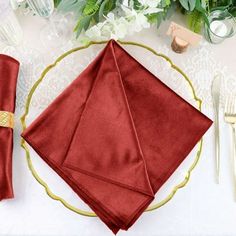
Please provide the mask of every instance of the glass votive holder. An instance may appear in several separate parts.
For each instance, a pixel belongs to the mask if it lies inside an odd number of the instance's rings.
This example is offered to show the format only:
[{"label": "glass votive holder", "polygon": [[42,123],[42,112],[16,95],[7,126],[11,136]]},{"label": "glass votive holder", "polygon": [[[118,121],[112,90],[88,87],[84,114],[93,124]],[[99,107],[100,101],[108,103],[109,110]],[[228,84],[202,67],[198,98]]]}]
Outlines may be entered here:
[{"label": "glass votive holder", "polygon": [[14,12],[9,3],[9,1],[0,1],[0,41],[5,44],[14,46],[18,45],[21,41],[23,37],[23,33],[20,25],[14,13]]},{"label": "glass votive holder", "polygon": [[236,30],[236,21],[234,17],[227,11],[229,10],[215,10],[210,13],[208,17],[209,25],[205,24],[205,36],[208,41],[214,44],[217,44],[222,42],[227,38],[231,37],[235,34]]},{"label": "glass votive holder", "polygon": [[52,13],[54,9],[54,1],[52,0],[26,0],[27,3],[32,11],[36,14],[41,17],[48,18]]}]

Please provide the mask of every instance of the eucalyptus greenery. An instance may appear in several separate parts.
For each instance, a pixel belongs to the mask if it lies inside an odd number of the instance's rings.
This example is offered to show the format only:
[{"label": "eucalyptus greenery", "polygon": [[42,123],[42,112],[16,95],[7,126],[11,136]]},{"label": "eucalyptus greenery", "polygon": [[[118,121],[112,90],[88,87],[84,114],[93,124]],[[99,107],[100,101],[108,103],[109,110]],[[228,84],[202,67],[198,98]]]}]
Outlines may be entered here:
[{"label": "eucalyptus greenery", "polygon": [[[175,12],[179,9],[182,13],[187,15],[187,22],[190,29],[196,32],[200,32],[204,22],[208,24],[207,16],[210,11],[215,8],[223,9],[229,9],[230,12],[236,16],[236,0],[162,0],[157,2],[162,10],[163,11],[146,14],[149,22],[156,24],[158,28],[162,21],[168,18]],[[95,24],[104,20],[106,15],[110,12],[116,10],[116,8],[122,4],[124,0],[54,0],[56,8],[61,11],[66,12],[73,11],[76,15],[78,19],[77,23],[74,29],[77,37],[78,37],[83,30],[86,31],[91,25]],[[137,11],[142,10],[143,6],[139,0],[127,0],[133,8]]]}]

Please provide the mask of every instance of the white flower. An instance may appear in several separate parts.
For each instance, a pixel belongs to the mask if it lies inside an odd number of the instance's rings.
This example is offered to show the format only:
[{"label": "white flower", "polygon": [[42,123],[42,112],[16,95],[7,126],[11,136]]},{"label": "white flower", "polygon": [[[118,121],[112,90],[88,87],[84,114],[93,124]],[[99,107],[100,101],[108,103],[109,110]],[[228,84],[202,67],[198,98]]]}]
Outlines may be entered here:
[{"label": "white flower", "polygon": [[[135,11],[134,9],[130,9],[130,8],[123,5],[121,5],[121,11],[117,14],[116,15],[112,12],[108,13],[105,17],[105,21],[101,23],[99,23],[95,25],[86,31],[85,35],[90,39],[95,40],[107,40],[112,38],[115,39],[121,39],[125,37],[125,36],[129,34],[130,35],[134,33],[134,32],[138,32],[142,30],[144,28],[149,28],[150,26],[150,22],[149,24],[148,19],[143,12],[143,10],[141,11]],[[146,14],[150,14],[151,13],[148,12],[153,12],[154,10],[147,12]],[[145,8],[144,11],[147,11],[148,8]],[[157,9],[158,8],[155,8],[156,13]]]},{"label": "white flower", "polygon": [[[162,8],[158,8],[159,3],[160,5],[161,0],[138,0],[139,2],[142,6],[142,7],[139,11],[139,12],[144,14],[145,15],[149,14],[156,13],[163,11],[163,9]],[[132,8],[132,3],[131,6]]]},{"label": "white flower", "polygon": [[161,0],[138,0],[140,4],[142,4],[144,6],[152,8],[155,8],[160,4]]},{"label": "white flower", "polygon": [[127,6],[125,7],[129,7],[129,0],[123,0],[122,5]]},{"label": "white flower", "polygon": [[85,35],[91,39],[98,40],[116,39],[120,39],[125,37],[127,35],[129,26],[129,22],[123,17],[115,18],[115,15],[111,12],[105,17],[106,19],[105,21],[96,25],[95,25],[86,31]]},{"label": "white flower", "polygon": [[117,27],[114,29],[116,29],[115,33],[117,36],[117,38],[121,38],[120,39],[125,37],[127,35],[129,27],[129,22],[123,17],[121,17],[118,21]]},{"label": "white flower", "polygon": [[124,12],[126,16],[126,17],[130,17],[138,15],[137,14],[137,13],[132,7],[132,9],[123,5],[121,5],[121,8]]},{"label": "white flower", "polygon": [[108,23],[110,23],[111,36],[113,37],[110,37],[114,39],[125,38],[123,37],[127,34],[127,30],[129,22],[123,17],[120,17],[116,19],[114,13],[110,12],[105,18],[106,18]]},{"label": "white flower", "polygon": [[92,38],[96,40],[99,40],[101,36],[101,28],[97,25],[99,24],[95,25],[88,30],[87,30],[85,34],[90,38]]},{"label": "white flower", "polygon": [[141,12],[137,12],[133,9],[130,9],[126,7],[122,6],[121,6],[123,10],[126,14],[126,18],[132,22],[132,25],[129,27],[132,27],[135,32],[137,32],[141,31],[142,28],[148,28],[150,27],[150,23],[148,21],[147,17]]},{"label": "white flower", "polygon": [[160,8],[156,8],[150,7],[145,9],[141,12],[145,15],[148,14],[157,13],[162,11],[164,10]]},{"label": "white flower", "polygon": [[133,31],[138,32],[139,32],[144,28],[148,28],[150,27],[150,23],[148,21],[147,17],[140,13],[138,13],[135,18],[134,20],[133,18],[132,25]]}]

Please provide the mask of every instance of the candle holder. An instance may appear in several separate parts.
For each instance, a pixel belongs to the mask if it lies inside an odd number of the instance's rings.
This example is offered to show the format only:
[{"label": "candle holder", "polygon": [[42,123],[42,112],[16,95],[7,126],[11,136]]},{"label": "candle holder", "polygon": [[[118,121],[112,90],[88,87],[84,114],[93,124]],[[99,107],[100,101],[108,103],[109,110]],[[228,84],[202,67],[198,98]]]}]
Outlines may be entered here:
[{"label": "candle holder", "polygon": [[196,46],[201,41],[202,37],[201,35],[197,34],[174,22],[171,22],[171,23],[168,29],[167,34],[168,36],[172,37],[172,41],[171,46],[172,50],[177,53],[182,53],[186,51],[189,45]]},{"label": "candle holder", "polygon": [[26,0],[27,3],[32,11],[37,15],[41,17],[47,18],[51,16],[51,15],[54,10],[54,1],[52,0]]},{"label": "candle holder", "polygon": [[214,44],[217,44],[222,42],[226,39],[231,37],[235,34],[236,30],[236,21],[234,17],[230,14],[228,10],[213,10],[209,15],[208,17],[209,25],[205,24],[205,36],[208,41]]},{"label": "candle holder", "polygon": [[8,1],[0,1],[0,41],[5,44],[7,45],[11,45],[15,46],[19,44],[21,41],[23,37],[23,33],[20,25]]}]

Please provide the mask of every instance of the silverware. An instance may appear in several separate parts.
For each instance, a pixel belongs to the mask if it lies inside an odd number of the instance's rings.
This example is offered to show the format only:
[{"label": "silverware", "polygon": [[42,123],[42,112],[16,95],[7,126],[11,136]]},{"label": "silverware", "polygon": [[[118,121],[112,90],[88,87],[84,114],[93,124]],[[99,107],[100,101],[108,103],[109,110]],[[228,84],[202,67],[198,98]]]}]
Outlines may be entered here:
[{"label": "silverware", "polygon": [[215,76],[213,80],[211,89],[213,102],[214,111],[215,119],[214,125],[215,129],[215,154],[216,172],[216,179],[217,183],[219,183],[220,175],[220,136],[219,117],[219,111],[220,93],[221,79],[221,75],[219,74]]},{"label": "silverware", "polygon": [[230,124],[230,125],[232,129],[232,154],[233,172],[234,184],[235,198],[236,201],[236,96],[229,96],[227,99],[225,107],[225,115],[224,113],[225,121],[226,123]]}]

